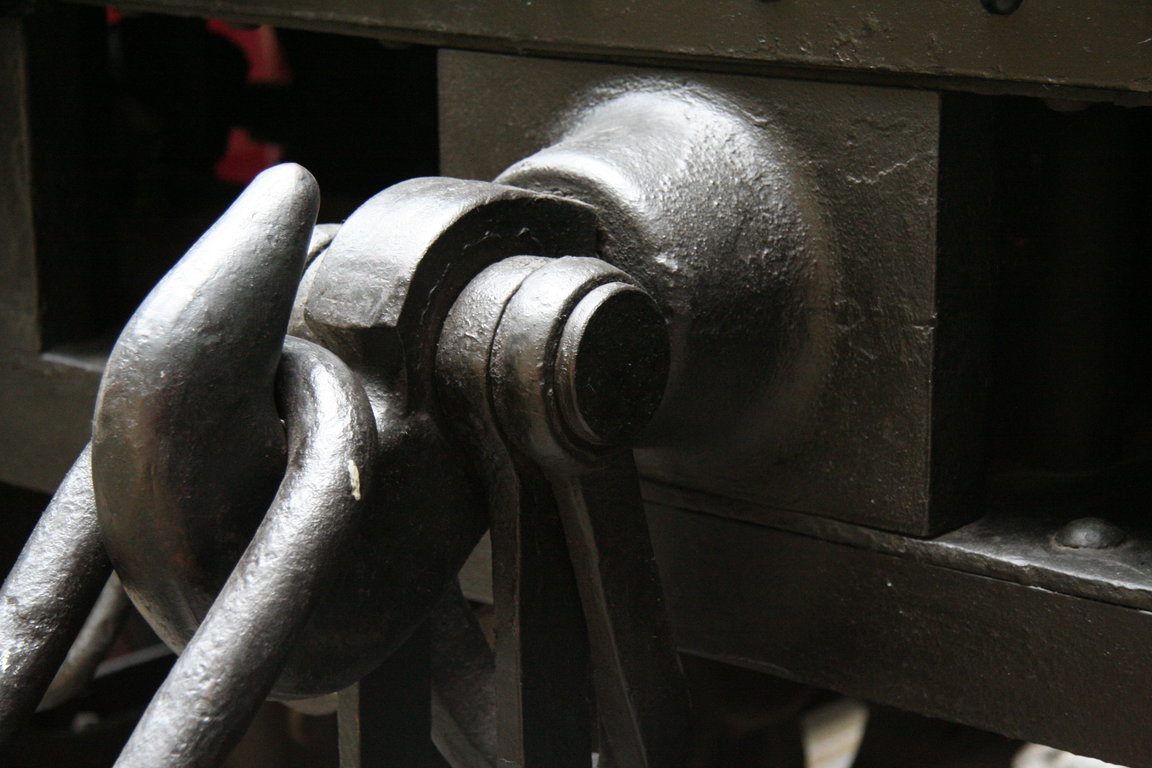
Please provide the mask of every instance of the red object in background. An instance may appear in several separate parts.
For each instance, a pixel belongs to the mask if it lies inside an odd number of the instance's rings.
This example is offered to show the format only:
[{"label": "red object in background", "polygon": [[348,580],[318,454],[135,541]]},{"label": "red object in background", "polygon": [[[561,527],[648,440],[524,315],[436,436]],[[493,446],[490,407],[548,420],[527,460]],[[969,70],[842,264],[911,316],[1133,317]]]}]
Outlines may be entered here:
[{"label": "red object in background", "polygon": [[255,141],[245,128],[233,127],[230,132],[225,153],[215,165],[214,172],[217,178],[226,182],[239,185],[247,184],[265,169],[282,162],[284,153],[282,148],[279,144]]},{"label": "red object in background", "polygon": [[[242,51],[248,64],[247,82],[251,84],[286,84],[291,82],[291,72],[274,29],[263,25],[254,29],[237,29],[220,20],[212,19],[205,23],[209,31],[228,40]],[[263,170],[283,160],[283,148],[278,144],[254,140],[246,129],[237,126],[231,129],[226,150],[214,167],[215,177],[226,182],[241,185],[246,184]],[[124,16],[113,7],[106,7],[106,18],[109,26],[120,24]]]},{"label": "red object in background", "polygon": [[248,63],[249,69],[247,77],[248,82],[270,84],[291,82],[291,74],[274,28],[263,26],[248,30],[233,28],[225,22],[213,19],[207,22],[207,28],[212,32],[229,40],[243,51]]},{"label": "red object in background", "polygon": [[[247,77],[248,83],[273,84],[282,84],[290,82],[291,74],[274,29],[264,26],[249,30],[236,29],[219,20],[208,20],[207,25],[209,30],[229,40],[243,51],[249,67]],[[243,127],[233,127],[230,133],[226,151],[216,165],[215,174],[220,180],[236,184],[247,184],[261,171],[283,160],[283,148],[278,144],[255,141]]]}]

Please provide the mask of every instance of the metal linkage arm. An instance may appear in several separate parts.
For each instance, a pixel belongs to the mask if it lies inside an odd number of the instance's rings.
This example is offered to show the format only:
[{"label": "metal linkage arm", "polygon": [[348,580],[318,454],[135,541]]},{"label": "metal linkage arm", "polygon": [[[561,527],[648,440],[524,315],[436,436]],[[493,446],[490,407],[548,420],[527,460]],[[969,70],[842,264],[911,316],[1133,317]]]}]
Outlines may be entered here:
[{"label": "metal linkage arm", "polygon": [[642,428],[659,404],[667,375],[668,348],[663,319],[649,297],[621,271],[593,258],[537,259],[519,256],[486,269],[464,290],[447,319],[438,352],[438,373],[445,400],[459,415],[463,437],[471,443],[488,487],[491,508],[497,629],[499,744],[501,761],[524,766],[587,766],[586,746],[592,734],[585,704],[584,655],[589,654],[604,751],[614,764],[630,768],[670,768],[686,759],[687,697],[662,597],[631,456],[623,446]]}]

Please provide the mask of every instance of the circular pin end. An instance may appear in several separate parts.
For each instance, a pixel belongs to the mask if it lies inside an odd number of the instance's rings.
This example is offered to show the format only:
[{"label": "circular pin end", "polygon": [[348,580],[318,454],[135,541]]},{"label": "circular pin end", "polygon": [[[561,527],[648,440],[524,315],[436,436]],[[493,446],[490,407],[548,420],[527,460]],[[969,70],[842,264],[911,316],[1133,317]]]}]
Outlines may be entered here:
[{"label": "circular pin end", "polygon": [[557,352],[557,394],[561,412],[566,424],[580,438],[596,445],[630,444],[649,422],[659,406],[667,383],[670,356],[668,335],[664,319],[651,297],[634,286],[619,281],[593,288],[574,308],[566,323]]}]

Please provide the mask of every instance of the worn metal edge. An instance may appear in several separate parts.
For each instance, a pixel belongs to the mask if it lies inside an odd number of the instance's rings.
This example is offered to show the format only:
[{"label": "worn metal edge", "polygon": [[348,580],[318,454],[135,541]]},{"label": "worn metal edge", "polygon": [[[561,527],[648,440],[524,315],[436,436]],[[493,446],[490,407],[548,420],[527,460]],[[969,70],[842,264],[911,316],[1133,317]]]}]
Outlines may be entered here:
[{"label": "worn metal edge", "polygon": [[[287,10],[276,7],[245,9],[242,4],[207,0],[188,2],[184,0],[131,0],[116,5],[121,11],[216,18],[240,24],[263,24],[380,39],[390,42],[532,56],[608,61],[639,66],[674,66],[712,71],[927,89],[1041,97],[1081,101],[1112,101],[1129,107],[1152,103],[1152,78],[1144,78],[1143,88],[1134,87],[1134,81],[1094,83],[1087,76],[1055,78],[1038,70],[1033,74],[1013,77],[992,64],[985,70],[893,64],[865,59],[851,63],[828,56],[755,58],[750,56],[709,54],[691,49],[678,48],[666,50],[625,45],[597,45],[562,39],[525,39],[470,31],[464,24],[454,26],[452,21],[429,20],[424,27],[408,26],[387,18],[325,10]],[[80,4],[105,5],[95,0],[72,0]]]},{"label": "worn metal edge", "polygon": [[1152,611],[1152,542],[1134,536],[1122,546],[1109,550],[1071,550],[1052,546],[1051,537],[1056,531],[1046,529],[1043,520],[994,508],[974,522],[933,539],[923,539],[785,509],[771,508],[748,502],[646,480],[642,490],[646,502],[807,536],[859,549],[919,561],[934,566],[1130,608]]},{"label": "worn metal edge", "polygon": [[7,352],[0,356],[0,390],[5,396],[4,406],[0,410],[0,443],[8,447],[0,453],[0,482],[50,493],[54,492],[69,467],[90,436],[92,413],[101,372],[91,359],[57,354],[52,355],[22,354]]},{"label": "worn metal edge", "polygon": [[1152,735],[1145,698],[1152,675],[1145,647],[1152,632],[1152,613],[797,534],[652,504],[649,517],[678,643],[683,651],[874,701],[1139,768],[1152,767]]}]

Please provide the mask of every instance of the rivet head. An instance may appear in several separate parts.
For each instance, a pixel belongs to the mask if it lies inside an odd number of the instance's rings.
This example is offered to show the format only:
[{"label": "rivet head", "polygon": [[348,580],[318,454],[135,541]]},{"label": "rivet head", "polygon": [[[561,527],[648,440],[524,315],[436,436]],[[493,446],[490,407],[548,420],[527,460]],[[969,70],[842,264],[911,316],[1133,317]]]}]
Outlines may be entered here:
[{"label": "rivet head", "polygon": [[1068,523],[1059,530],[1055,537],[1055,542],[1058,546],[1070,548],[1093,549],[1105,549],[1117,546],[1127,540],[1127,534],[1120,528],[1112,523],[1102,519],[1093,517],[1087,517],[1074,520]]}]

